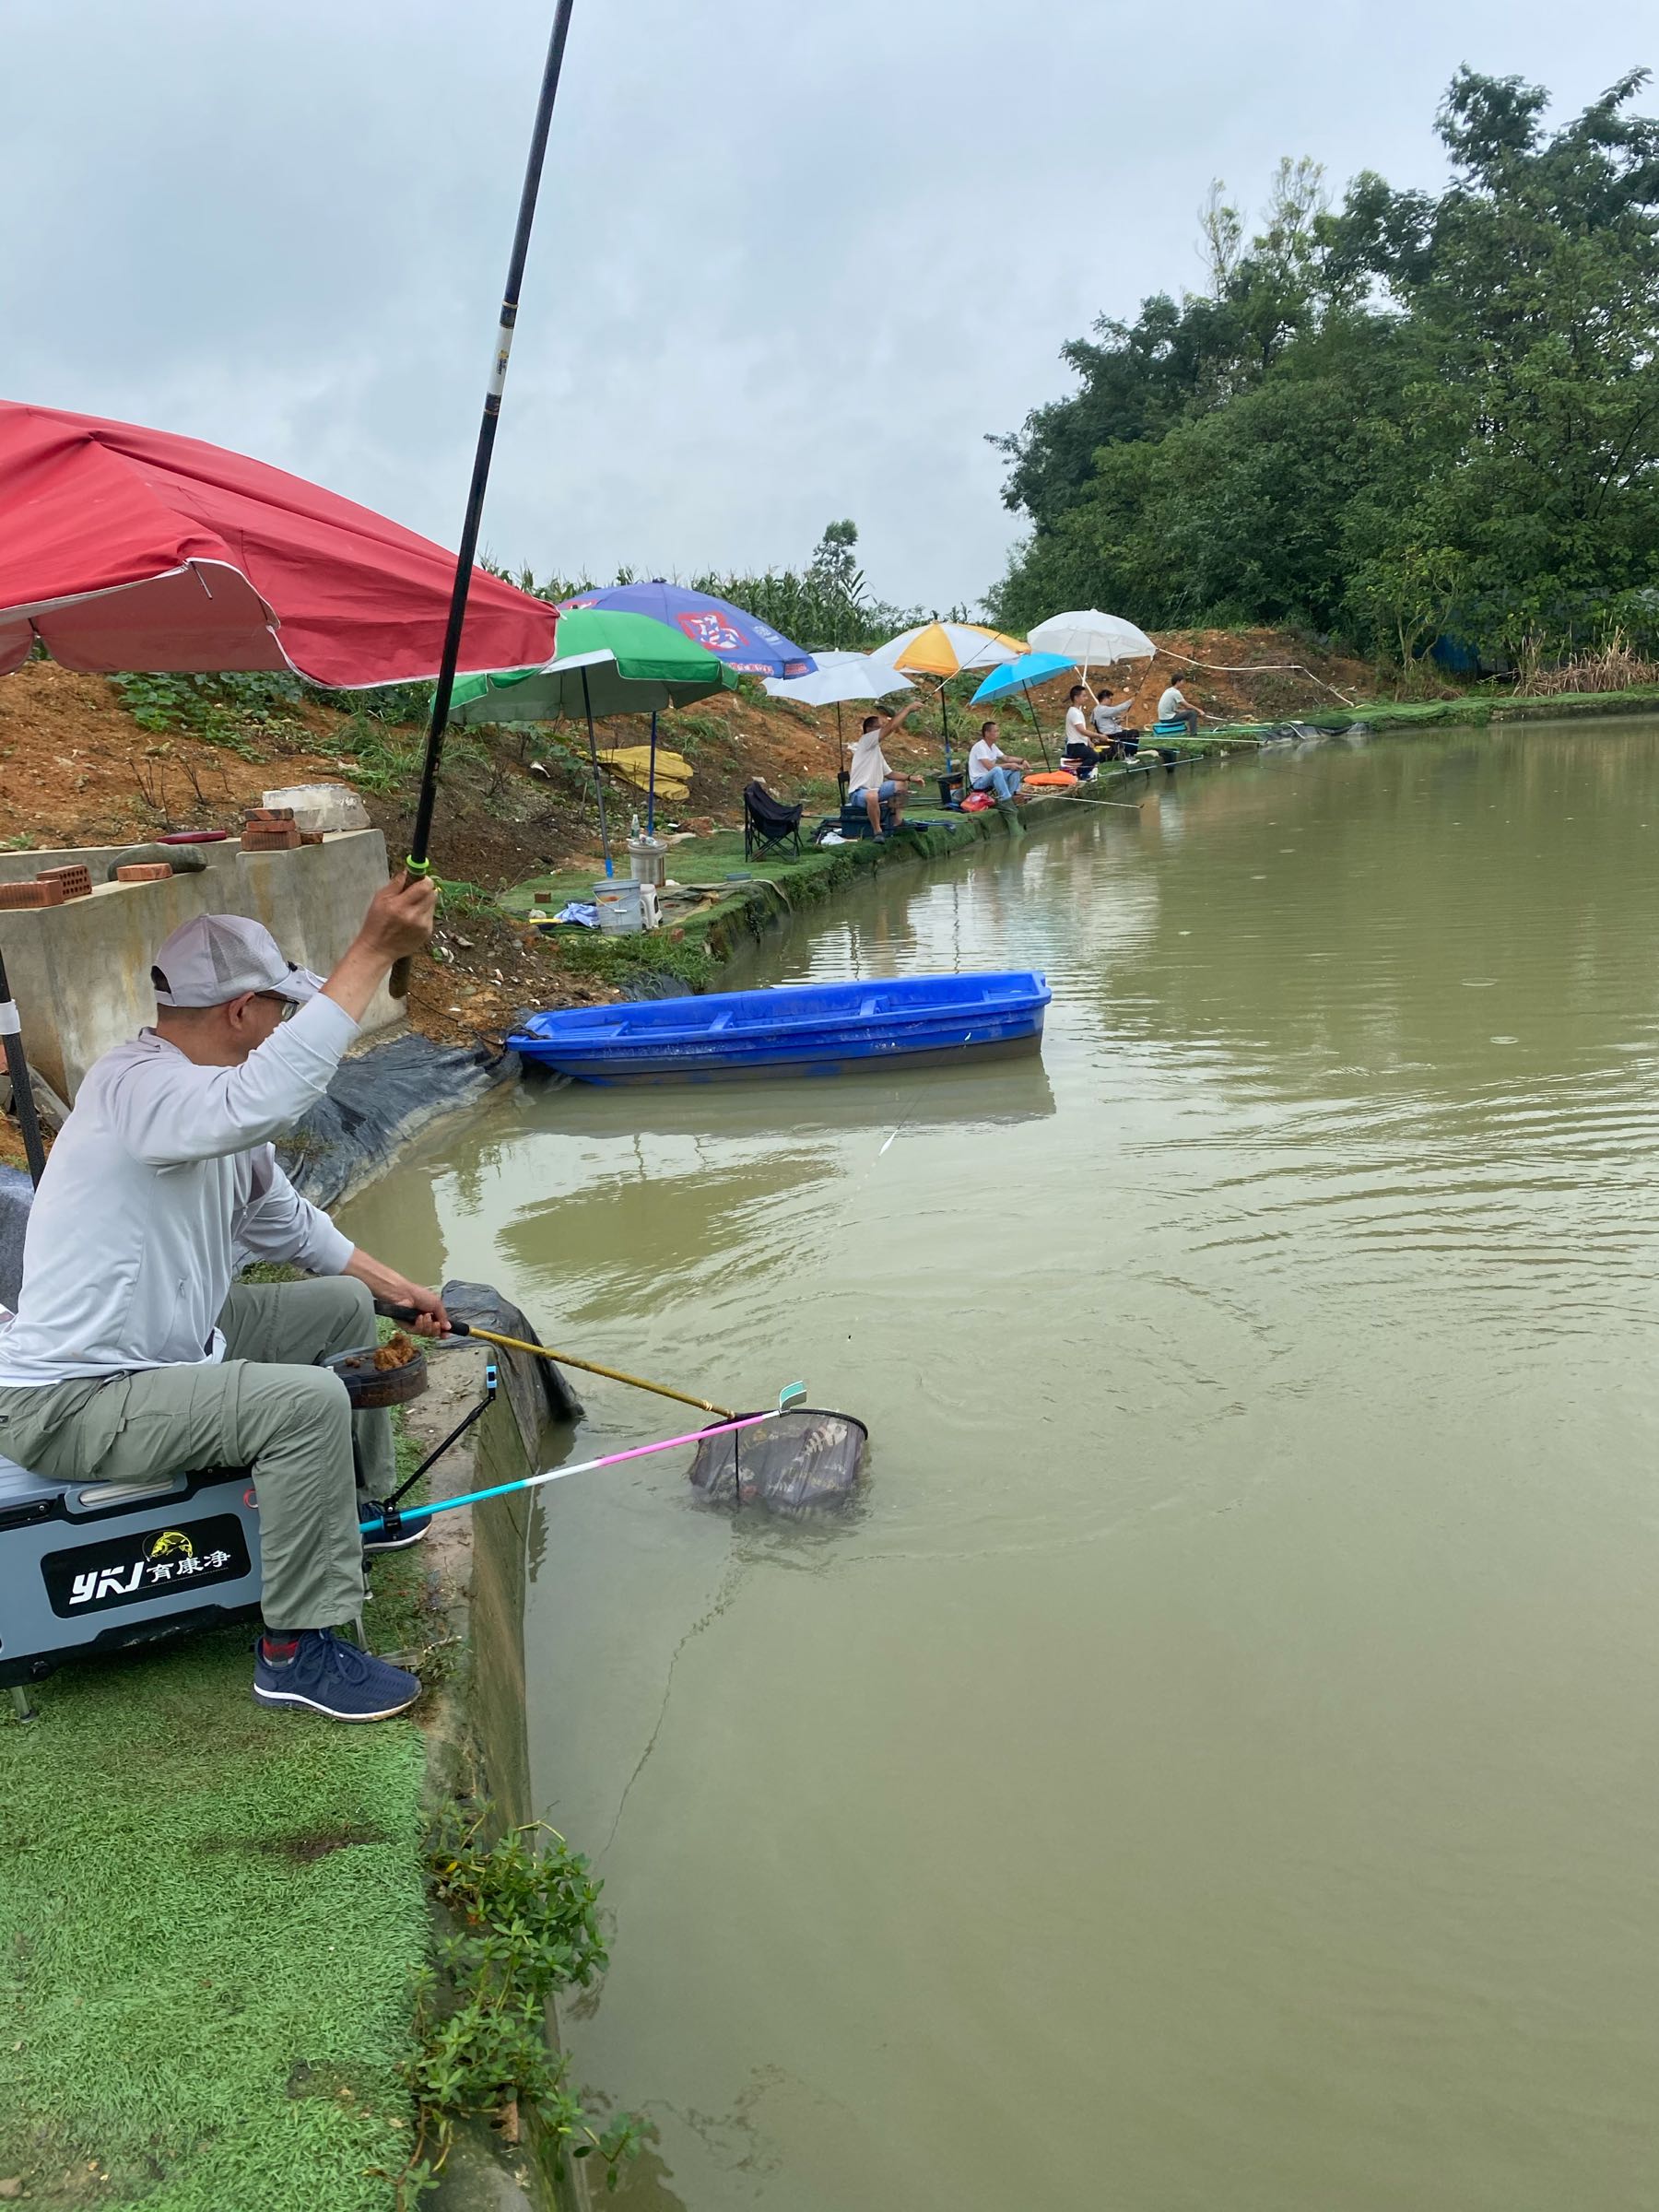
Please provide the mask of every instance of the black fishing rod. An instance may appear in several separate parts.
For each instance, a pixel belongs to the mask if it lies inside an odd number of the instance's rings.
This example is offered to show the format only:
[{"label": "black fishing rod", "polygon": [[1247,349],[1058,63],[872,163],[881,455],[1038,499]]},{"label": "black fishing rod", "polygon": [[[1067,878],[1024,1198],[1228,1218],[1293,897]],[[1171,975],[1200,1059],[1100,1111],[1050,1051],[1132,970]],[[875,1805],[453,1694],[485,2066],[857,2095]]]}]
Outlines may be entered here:
[{"label": "black fishing rod", "polygon": [[[574,0],[558,0],[525,170],[490,374],[484,403],[427,744],[405,880],[426,874],[439,774],[489,469],[553,111]],[[387,988],[398,999],[407,994],[411,961],[406,956],[394,966]]]}]

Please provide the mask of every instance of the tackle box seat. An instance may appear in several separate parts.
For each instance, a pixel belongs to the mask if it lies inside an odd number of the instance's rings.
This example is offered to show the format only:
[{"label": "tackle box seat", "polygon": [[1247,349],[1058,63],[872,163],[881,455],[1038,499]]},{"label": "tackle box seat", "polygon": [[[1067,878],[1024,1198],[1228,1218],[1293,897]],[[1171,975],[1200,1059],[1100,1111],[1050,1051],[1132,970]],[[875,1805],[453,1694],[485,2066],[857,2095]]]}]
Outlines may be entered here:
[{"label": "tackle box seat", "polygon": [[71,1490],[76,1493],[73,1503],[80,1512],[92,1512],[149,1498],[171,1495],[182,1487],[182,1477],[167,1477],[149,1481],[97,1481],[78,1486],[38,1475],[0,1454],[0,1516],[18,1507],[65,1499]]},{"label": "tackle box seat", "polygon": [[13,1507],[58,1499],[67,1486],[28,1471],[4,1455],[0,1455],[0,1514]]}]

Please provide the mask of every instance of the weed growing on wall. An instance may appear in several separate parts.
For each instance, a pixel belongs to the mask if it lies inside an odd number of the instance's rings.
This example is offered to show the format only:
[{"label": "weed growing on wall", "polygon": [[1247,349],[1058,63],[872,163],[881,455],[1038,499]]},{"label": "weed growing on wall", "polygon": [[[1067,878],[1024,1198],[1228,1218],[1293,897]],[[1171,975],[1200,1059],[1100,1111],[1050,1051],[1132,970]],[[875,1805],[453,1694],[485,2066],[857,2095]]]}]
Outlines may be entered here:
[{"label": "weed growing on wall", "polygon": [[597,1913],[601,1884],[556,1830],[539,1822],[512,1830],[487,1850],[479,1842],[490,1808],[447,1807],[441,1815],[429,1851],[433,1893],[451,1916],[456,1931],[441,1946],[442,1976],[427,1976],[417,1994],[417,2053],[405,2070],[420,2118],[409,2170],[399,2181],[400,2202],[411,2205],[441,2170],[461,2119],[487,2118],[515,2142],[524,2114],[578,2160],[597,2156],[605,2164],[607,2188],[616,2189],[623,2164],[637,2154],[644,2134],[641,2123],[628,2113],[597,2127],[566,2084],[567,2061],[550,2048],[545,2030],[545,2006],[560,1989],[589,1986],[608,1962]]}]

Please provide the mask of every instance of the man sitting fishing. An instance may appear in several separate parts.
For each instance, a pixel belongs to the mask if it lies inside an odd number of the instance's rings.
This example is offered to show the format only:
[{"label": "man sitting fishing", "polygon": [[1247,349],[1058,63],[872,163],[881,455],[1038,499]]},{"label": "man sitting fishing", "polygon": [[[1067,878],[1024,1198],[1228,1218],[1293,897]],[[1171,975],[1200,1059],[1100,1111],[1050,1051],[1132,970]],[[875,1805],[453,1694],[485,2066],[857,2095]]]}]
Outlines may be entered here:
[{"label": "man sitting fishing", "polygon": [[1199,712],[1186,699],[1177,684],[1172,681],[1161,694],[1158,705],[1158,722],[1160,728],[1184,723],[1189,736],[1196,736]]},{"label": "man sitting fishing", "polygon": [[971,790],[990,794],[1000,803],[1015,801],[1023,782],[1023,773],[1030,769],[1029,759],[1006,754],[998,744],[999,725],[995,720],[988,720],[981,724],[979,738],[970,750],[968,771]]},{"label": "man sitting fishing", "polygon": [[860,737],[853,743],[849,779],[848,804],[865,806],[873,839],[879,842],[884,838],[880,810],[884,803],[890,805],[892,827],[896,830],[901,823],[905,794],[919,779],[899,776],[885,758],[881,741],[899,730],[918,701],[913,699],[895,715],[874,712],[864,716]]},{"label": "man sitting fishing", "polygon": [[[361,1251],[296,1192],[277,1165],[272,1143],[320,1099],[392,964],[429,942],[436,906],[432,881],[391,882],[374,896],[359,933],[326,981],[288,961],[263,925],[237,916],[203,914],[174,929],[155,956],[156,1025],[94,1063],[53,1150],[29,1218],[18,1313],[0,1323],[0,1453],[53,1482],[129,1481],[218,1467],[251,1467],[259,1512],[264,1633],[255,1649],[254,1700],[354,1722],[388,1719],[419,1696],[420,1681],[335,1633],[360,1612],[365,1584],[359,1489],[382,1498],[395,1481],[389,1413],[352,1414],[344,1382],[317,1361],[375,1342],[374,1297],[417,1308],[424,1335],[449,1328],[441,1299]],[[252,1260],[294,1262],[321,1280],[232,1287],[238,1268]]]}]

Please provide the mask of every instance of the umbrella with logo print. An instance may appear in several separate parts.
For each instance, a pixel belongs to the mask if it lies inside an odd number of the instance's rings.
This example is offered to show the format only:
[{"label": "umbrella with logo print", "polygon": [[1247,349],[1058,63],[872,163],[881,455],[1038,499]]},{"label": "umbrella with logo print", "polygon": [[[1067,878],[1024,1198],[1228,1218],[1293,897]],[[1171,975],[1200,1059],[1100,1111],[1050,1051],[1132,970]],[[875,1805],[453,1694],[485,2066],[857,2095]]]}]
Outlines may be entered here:
[{"label": "umbrella with logo print", "polygon": [[659,579],[582,592],[560,603],[560,611],[593,608],[647,616],[680,632],[693,643],[714,654],[736,673],[788,680],[811,675],[817,665],[815,659],[767,623],[724,599]]},{"label": "umbrella with logo print", "polygon": [[[772,627],[733,604],[713,595],[657,579],[583,591],[560,603],[560,613],[594,609],[643,616],[664,624],[725,664],[735,674],[769,678],[798,678],[812,674],[817,661]],[[654,829],[656,715],[653,712],[650,735],[652,768],[648,798],[647,834]]]}]

